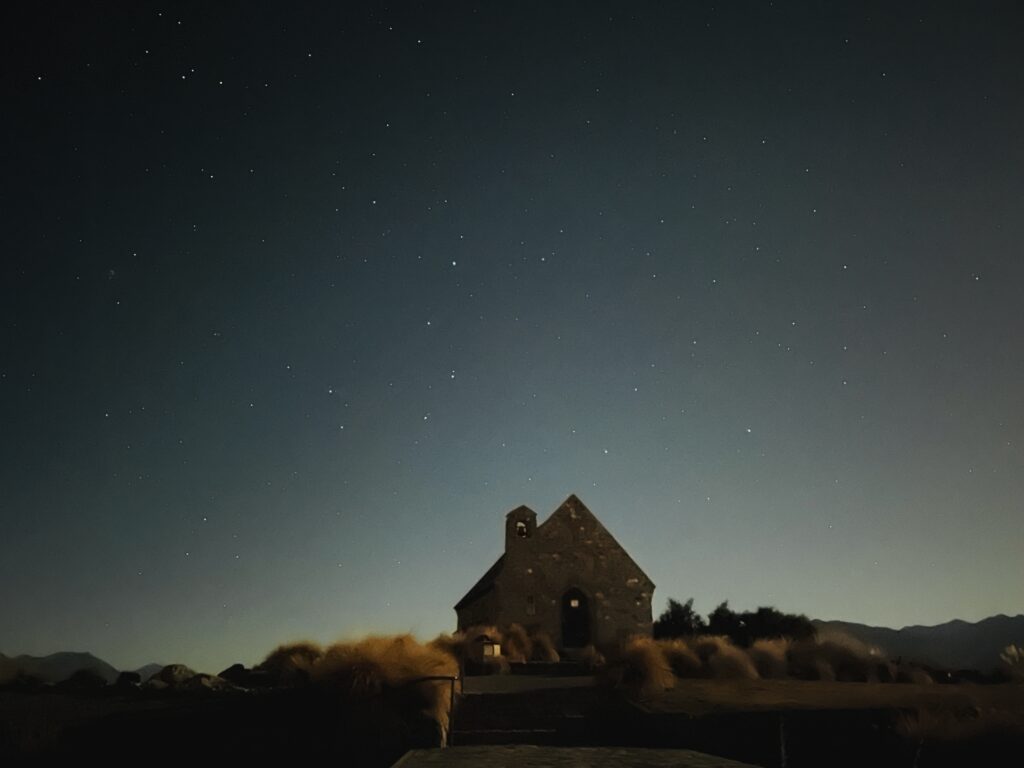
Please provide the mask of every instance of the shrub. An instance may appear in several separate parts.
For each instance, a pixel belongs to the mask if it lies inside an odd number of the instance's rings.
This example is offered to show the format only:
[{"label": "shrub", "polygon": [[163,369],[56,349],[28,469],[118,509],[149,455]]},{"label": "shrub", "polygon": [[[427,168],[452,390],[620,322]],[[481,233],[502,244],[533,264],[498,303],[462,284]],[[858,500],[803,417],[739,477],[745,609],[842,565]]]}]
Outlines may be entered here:
[{"label": "shrub", "polygon": [[682,603],[670,598],[666,609],[653,624],[653,635],[655,639],[684,637],[700,633],[706,629],[706,625],[702,617],[693,610],[693,597]]}]

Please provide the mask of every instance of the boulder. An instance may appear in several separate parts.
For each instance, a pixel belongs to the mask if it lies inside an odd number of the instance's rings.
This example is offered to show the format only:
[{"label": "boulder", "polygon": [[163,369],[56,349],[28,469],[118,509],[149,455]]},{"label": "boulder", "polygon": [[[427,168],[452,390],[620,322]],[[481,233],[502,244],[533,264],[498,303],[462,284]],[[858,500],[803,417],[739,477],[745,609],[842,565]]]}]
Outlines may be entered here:
[{"label": "boulder", "polygon": [[189,690],[222,691],[227,690],[231,690],[235,688],[231,683],[221,677],[203,673],[197,673],[182,686]]},{"label": "boulder", "polygon": [[222,678],[236,685],[247,687],[246,684],[251,673],[242,663],[236,663],[219,673],[218,677]]},{"label": "boulder", "polygon": [[130,671],[122,671],[115,682],[115,686],[119,689],[131,689],[138,688],[141,683],[141,676],[139,673]]},{"label": "boulder", "polygon": [[178,687],[183,685],[196,676],[196,673],[187,666],[180,664],[171,664],[163,667],[151,680],[158,680],[171,687]]}]

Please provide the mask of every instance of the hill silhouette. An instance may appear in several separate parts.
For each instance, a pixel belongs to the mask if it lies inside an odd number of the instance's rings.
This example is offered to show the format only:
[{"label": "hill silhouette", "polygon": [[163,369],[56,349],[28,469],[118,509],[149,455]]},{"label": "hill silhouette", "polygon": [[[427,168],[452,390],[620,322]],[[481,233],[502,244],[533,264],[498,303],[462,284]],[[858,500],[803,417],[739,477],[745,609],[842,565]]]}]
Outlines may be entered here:
[{"label": "hill silhouette", "polygon": [[847,634],[869,645],[877,646],[892,658],[898,657],[945,669],[971,669],[987,672],[999,666],[999,653],[1010,644],[1024,642],[1024,615],[1010,616],[999,614],[974,623],[957,619],[934,626],[913,625],[895,629],[842,621],[827,621],[817,620],[813,622],[820,634],[836,631]]},{"label": "hill silhouette", "polygon": [[19,676],[28,676],[46,683],[56,683],[67,679],[74,673],[80,670],[88,670],[96,673],[109,684],[116,681],[119,671],[108,663],[87,652],[60,652],[40,657],[25,655],[10,657],[0,655],[0,682],[5,682]]}]

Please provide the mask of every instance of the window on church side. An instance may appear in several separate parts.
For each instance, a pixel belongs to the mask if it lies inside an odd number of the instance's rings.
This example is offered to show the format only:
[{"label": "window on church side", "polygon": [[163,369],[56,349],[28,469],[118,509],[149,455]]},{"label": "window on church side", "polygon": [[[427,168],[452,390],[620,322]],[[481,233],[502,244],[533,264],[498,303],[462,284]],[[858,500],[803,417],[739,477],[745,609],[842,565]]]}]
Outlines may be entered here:
[{"label": "window on church side", "polygon": [[536,607],[535,600],[533,596],[528,596],[527,598],[526,611],[527,615],[531,615],[531,616],[536,614]]},{"label": "window on church side", "polygon": [[522,538],[526,538],[528,535],[528,531],[527,524],[522,521],[517,521],[515,525],[516,536]]}]

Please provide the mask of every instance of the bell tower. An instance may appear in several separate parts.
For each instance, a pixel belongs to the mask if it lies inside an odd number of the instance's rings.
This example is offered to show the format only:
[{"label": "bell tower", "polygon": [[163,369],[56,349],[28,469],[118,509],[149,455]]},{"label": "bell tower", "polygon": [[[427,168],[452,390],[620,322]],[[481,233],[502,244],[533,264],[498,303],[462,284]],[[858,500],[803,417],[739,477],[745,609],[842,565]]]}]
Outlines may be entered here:
[{"label": "bell tower", "polygon": [[521,506],[507,513],[506,520],[505,553],[510,554],[520,549],[526,544],[531,541],[536,531],[536,513],[532,510],[525,506]]}]

